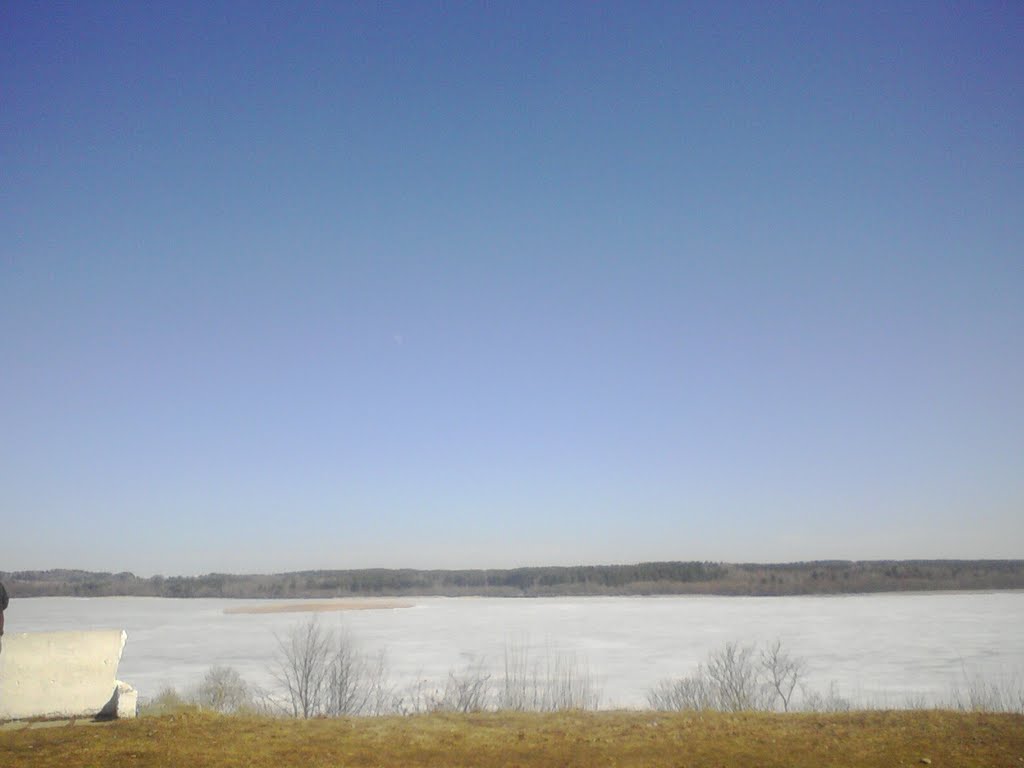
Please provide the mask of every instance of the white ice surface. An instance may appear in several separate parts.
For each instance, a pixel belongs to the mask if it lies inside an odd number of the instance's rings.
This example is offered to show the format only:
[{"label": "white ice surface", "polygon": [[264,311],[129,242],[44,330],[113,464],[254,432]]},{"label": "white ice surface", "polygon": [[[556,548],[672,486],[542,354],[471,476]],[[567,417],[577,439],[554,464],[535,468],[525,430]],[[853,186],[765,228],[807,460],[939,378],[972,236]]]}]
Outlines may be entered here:
[{"label": "white ice surface", "polygon": [[[317,614],[323,626],[345,628],[367,653],[385,650],[391,682],[402,686],[420,680],[443,680],[449,671],[481,659],[499,678],[506,646],[529,644],[534,660],[554,652],[573,652],[599,681],[603,707],[644,707],[646,691],[663,678],[688,674],[712,651],[727,641],[764,642],[777,638],[809,663],[808,685],[823,691],[834,680],[841,694],[862,704],[897,707],[910,698],[942,699],[969,674],[993,680],[1024,679],[1024,590],[968,593],[918,593],[817,597],[700,597],[503,599],[499,598],[416,598],[414,608]],[[135,687],[144,700],[168,685],[184,690],[197,683],[212,664],[234,666],[248,681],[266,687],[274,686],[270,670],[278,637],[309,619],[310,613],[224,614],[224,608],[265,602],[243,600],[132,598],[14,598],[6,615],[8,632],[122,628],[130,634],[118,676]]]}]

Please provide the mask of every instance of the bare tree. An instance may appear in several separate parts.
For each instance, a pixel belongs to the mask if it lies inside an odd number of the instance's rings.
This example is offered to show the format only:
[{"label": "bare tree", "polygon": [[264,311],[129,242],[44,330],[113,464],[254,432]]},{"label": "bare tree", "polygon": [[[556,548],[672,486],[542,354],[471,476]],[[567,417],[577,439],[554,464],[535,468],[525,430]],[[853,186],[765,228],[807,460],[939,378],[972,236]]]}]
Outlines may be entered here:
[{"label": "bare tree", "polygon": [[390,691],[386,684],[386,666],[383,651],[373,661],[358,651],[355,643],[349,635],[341,633],[335,638],[334,651],[329,663],[325,686],[324,714],[339,716],[373,714],[381,714],[387,706]]},{"label": "bare tree", "polygon": [[723,648],[709,656],[705,672],[716,692],[720,709],[727,711],[740,711],[764,709],[768,708],[766,690],[754,660],[755,647],[751,645],[743,646],[735,642],[727,642]]},{"label": "bare tree", "polygon": [[297,626],[284,638],[277,638],[278,650],[273,675],[286,693],[287,703],[294,717],[309,718],[322,713],[324,708],[328,678],[330,672],[331,638],[321,627],[314,615],[306,624]]},{"label": "bare tree", "polygon": [[803,662],[789,656],[779,641],[761,653],[759,664],[755,646],[729,642],[718,650],[710,653],[705,664],[701,664],[692,676],[662,682],[648,693],[648,702],[654,709],[671,710],[701,710],[710,709],[728,711],[771,710],[776,696],[782,700],[784,708],[788,710],[794,687],[803,675]]},{"label": "bare tree", "polygon": [[382,714],[391,704],[392,691],[388,686],[384,653],[372,660],[360,652],[356,643],[347,633],[324,630],[314,615],[306,624],[296,626],[286,638],[278,638],[278,652],[272,672],[285,694],[285,708],[295,717],[309,718],[320,715],[337,716],[372,714]]},{"label": "bare tree", "polygon": [[777,640],[761,652],[761,665],[763,669],[768,683],[776,698],[781,702],[783,711],[788,712],[794,691],[806,673],[806,664],[804,660],[793,656],[783,648],[781,640]]},{"label": "bare tree", "polygon": [[214,666],[209,669],[191,697],[193,701],[201,707],[223,713],[234,713],[253,708],[253,695],[251,689],[235,669],[225,666]]}]

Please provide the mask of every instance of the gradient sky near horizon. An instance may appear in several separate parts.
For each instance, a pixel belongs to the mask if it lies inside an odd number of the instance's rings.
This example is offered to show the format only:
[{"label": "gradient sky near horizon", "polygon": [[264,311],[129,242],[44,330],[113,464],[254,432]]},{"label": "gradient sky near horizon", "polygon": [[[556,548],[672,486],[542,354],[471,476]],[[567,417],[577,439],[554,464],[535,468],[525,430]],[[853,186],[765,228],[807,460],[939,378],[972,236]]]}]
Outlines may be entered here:
[{"label": "gradient sky near horizon", "polygon": [[485,567],[671,560],[784,561],[828,558],[1024,558],[1024,7],[1019,3],[203,3],[5,3],[0,29],[0,570],[70,567],[151,575],[362,567]]}]

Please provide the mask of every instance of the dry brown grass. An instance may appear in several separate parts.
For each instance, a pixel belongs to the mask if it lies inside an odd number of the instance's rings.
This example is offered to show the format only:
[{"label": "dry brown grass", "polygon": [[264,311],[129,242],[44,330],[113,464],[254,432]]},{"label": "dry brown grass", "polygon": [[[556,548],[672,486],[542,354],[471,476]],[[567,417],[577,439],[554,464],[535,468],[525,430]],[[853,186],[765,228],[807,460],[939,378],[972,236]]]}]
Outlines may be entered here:
[{"label": "dry brown grass", "polygon": [[117,722],[102,728],[66,727],[0,732],[0,763],[3,767],[150,766],[270,767],[287,766],[527,766],[784,766],[791,768],[834,766],[975,766],[988,768],[1024,766],[1024,716],[930,711],[830,714],[762,714],[615,712],[601,713],[535,714],[500,713],[299,721],[192,713]]}]

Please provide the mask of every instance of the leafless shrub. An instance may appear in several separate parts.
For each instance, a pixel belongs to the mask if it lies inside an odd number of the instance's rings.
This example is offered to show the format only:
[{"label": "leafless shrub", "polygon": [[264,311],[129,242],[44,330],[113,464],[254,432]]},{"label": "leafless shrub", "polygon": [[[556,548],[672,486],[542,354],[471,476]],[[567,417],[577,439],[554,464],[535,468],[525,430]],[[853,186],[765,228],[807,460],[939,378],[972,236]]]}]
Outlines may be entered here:
[{"label": "leafless shrub", "polygon": [[460,671],[450,671],[443,686],[429,686],[426,681],[421,681],[409,700],[415,712],[457,712],[464,713],[482,711],[490,708],[491,696],[490,675],[485,671],[483,660],[470,664]]},{"label": "leafless shrub", "polygon": [[963,687],[954,687],[951,694],[949,704],[952,708],[964,711],[999,712],[1024,714],[1024,682],[1013,676],[994,681],[966,674],[966,681]]},{"label": "leafless shrub", "polygon": [[545,711],[598,709],[600,701],[600,694],[594,678],[589,671],[589,667],[572,653],[559,653],[546,657],[546,672],[543,702]]},{"label": "leafless shrub", "polygon": [[804,711],[834,713],[851,711],[852,707],[850,700],[840,695],[837,683],[833,680],[824,694],[818,691],[806,689],[803,690],[803,700],[801,709]]},{"label": "leafless shrub", "polygon": [[672,680],[664,680],[656,687],[648,692],[647,698],[649,706],[653,709],[665,711],[685,711],[692,710],[696,711],[718,709],[718,700],[716,695],[705,676],[699,675]]},{"label": "leafless shrub", "polygon": [[489,707],[490,695],[490,675],[485,673],[481,662],[469,667],[460,675],[449,673],[448,681],[445,687],[443,700],[445,709],[449,711],[464,712],[482,711]]},{"label": "leafless shrub", "polygon": [[720,649],[710,653],[705,663],[700,665],[692,676],[663,681],[648,693],[648,703],[653,708],[663,710],[716,710],[729,711],[772,710],[777,702],[788,712],[794,689],[803,675],[804,663],[790,656],[779,640],[757,655],[755,646],[729,642]]},{"label": "leafless shrub", "polygon": [[285,693],[287,705],[294,717],[310,718],[322,713],[325,701],[325,691],[330,662],[331,646],[329,634],[324,631],[314,615],[305,625],[297,626],[284,638],[277,637],[278,653],[272,673]]},{"label": "leafless shrub", "polygon": [[432,701],[437,692],[437,688],[425,679],[420,679],[406,687],[394,697],[393,708],[395,713],[405,716],[425,713],[429,712]]},{"label": "leafless shrub", "polygon": [[286,710],[282,705],[280,699],[273,690],[269,690],[255,685],[250,684],[249,688],[251,713],[271,717],[278,717],[290,712],[290,707]]},{"label": "leafless shrub", "polygon": [[204,709],[230,714],[254,709],[254,702],[251,689],[234,668],[223,666],[213,666],[208,671],[201,682],[190,697],[192,701]]},{"label": "leafless shrub", "polygon": [[903,709],[920,711],[929,709],[935,707],[929,701],[927,697],[920,693],[916,694],[909,694],[905,696],[902,705]]},{"label": "leafless shrub", "polygon": [[497,705],[500,710],[533,711],[540,709],[539,696],[540,687],[538,669],[530,667],[528,646],[524,643],[506,645],[504,655],[504,674],[498,694]]},{"label": "leafless shrub", "polygon": [[598,686],[587,665],[571,653],[549,653],[540,661],[531,661],[528,646],[524,643],[505,646],[504,675],[498,691],[497,704],[499,709],[522,711],[552,711],[574,709],[596,709],[601,701]]},{"label": "leafless shrub", "polygon": [[[838,713],[850,711],[854,706],[850,699],[841,694],[837,682],[832,680],[824,691],[810,689],[804,683],[807,668],[804,660],[791,655],[778,640],[764,647],[755,657],[756,647],[729,643],[710,654],[691,676],[663,681],[647,693],[649,707],[658,710],[772,710]],[[902,706],[912,709],[926,709],[937,706],[970,711],[1024,713],[1024,684],[1018,676],[1005,676],[995,681],[965,674],[966,684],[953,689],[947,701],[929,699],[920,694],[905,699]],[[873,706],[858,702],[856,707]],[[799,690],[801,695],[798,701],[795,692]]]},{"label": "leafless shrub", "polygon": [[141,701],[138,710],[139,716],[157,716],[193,710],[197,706],[186,699],[174,687],[166,686],[154,697]]},{"label": "leafless shrub", "polygon": [[285,696],[285,708],[295,717],[308,718],[321,715],[339,716],[384,713],[389,697],[383,653],[371,662],[357,650],[356,645],[347,634],[325,631],[314,616],[310,621],[293,629],[286,638],[278,638],[278,653],[272,672]]},{"label": "leafless shrub", "polygon": [[767,682],[777,701],[782,705],[783,711],[788,712],[794,691],[803,678],[806,672],[806,663],[803,659],[794,657],[783,647],[781,640],[776,640],[761,652],[760,660]]},{"label": "leafless shrub", "polygon": [[324,714],[331,716],[364,715],[382,714],[387,707],[388,693],[386,682],[386,666],[383,652],[373,659],[361,654],[348,634],[341,633],[335,637],[333,654],[329,659],[324,691]]},{"label": "leafless shrub", "polygon": [[367,661],[364,667],[366,684],[368,690],[368,694],[364,708],[359,714],[370,715],[381,715],[395,712],[395,688],[389,681],[385,652],[381,650],[375,658],[366,657]]},{"label": "leafless shrub", "polygon": [[743,646],[734,642],[728,642],[720,650],[711,654],[708,659],[705,671],[717,696],[720,709],[727,711],[741,711],[770,709],[771,695],[761,677],[760,671],[755,661],[755,647],[751,645]]}]

